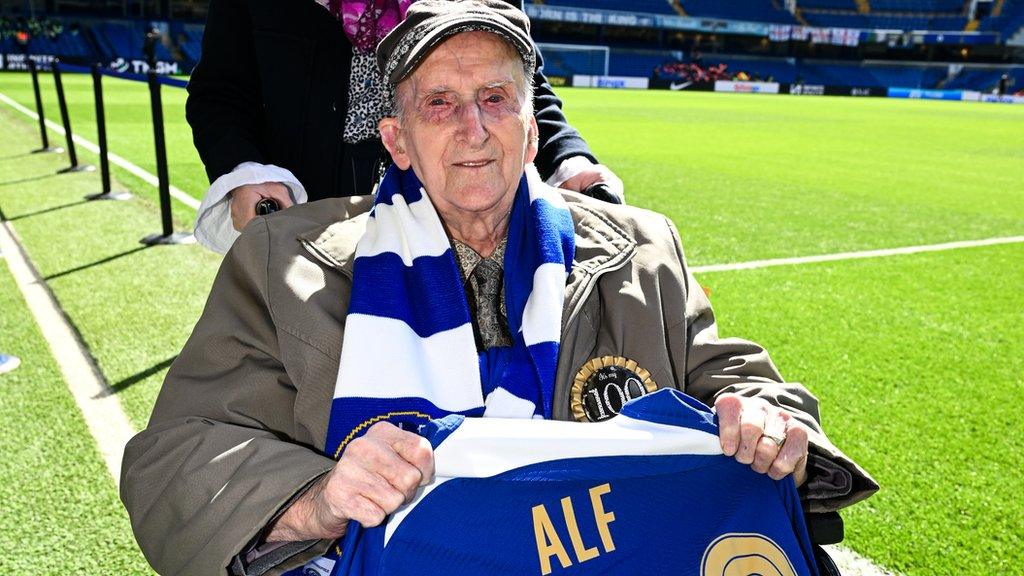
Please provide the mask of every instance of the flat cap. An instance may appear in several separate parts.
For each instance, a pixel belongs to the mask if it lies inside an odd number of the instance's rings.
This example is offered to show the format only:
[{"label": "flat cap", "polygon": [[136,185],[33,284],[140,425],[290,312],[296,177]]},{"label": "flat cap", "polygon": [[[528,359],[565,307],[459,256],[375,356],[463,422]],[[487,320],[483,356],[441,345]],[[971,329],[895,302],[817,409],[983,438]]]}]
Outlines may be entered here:
[{"label": "flat cap", "polygon": [[390,86],[394,86],[410,75],[431,50],[453,35],[471,31],[485,31],[495,33],[511,44],[522,57],[526,69],[533,70],[536,64],[536,56],[530,36],[530,22],[524,12],[501,0],[419,0],[409,7],[405,19],[379,43],[376,53],[378,67]]}]

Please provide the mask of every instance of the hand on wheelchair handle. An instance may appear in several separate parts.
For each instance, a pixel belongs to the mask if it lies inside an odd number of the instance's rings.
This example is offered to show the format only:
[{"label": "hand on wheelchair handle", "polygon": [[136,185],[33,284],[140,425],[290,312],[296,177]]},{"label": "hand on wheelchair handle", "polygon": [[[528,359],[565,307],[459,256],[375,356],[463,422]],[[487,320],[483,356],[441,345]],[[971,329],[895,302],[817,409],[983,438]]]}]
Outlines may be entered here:
[{"label": "hand on wheelchair handle", "polygon": [[272,198],[263,198],[255,205],[255,213],[259,216],[265,216],[271,214],[280,210],[280,207],[277,201]]},{"label": "hand on wheelchair handle", "polygon": [[607,184],[599,182],[590,186],[585,189],[584,194],[599,200],[614,204],[622,204],[622,199],[612,193],[610,188]]}]

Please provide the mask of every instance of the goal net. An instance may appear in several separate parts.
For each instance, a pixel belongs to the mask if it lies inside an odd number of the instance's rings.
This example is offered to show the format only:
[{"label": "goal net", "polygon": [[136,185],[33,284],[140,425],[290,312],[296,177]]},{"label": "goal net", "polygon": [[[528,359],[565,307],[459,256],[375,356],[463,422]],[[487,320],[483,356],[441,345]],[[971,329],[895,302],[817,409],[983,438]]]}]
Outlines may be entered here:
[{"label": "goal net", "polygon": [[609,68],[610,47],[606,46],[547,43],[539,43],[538,47],[544,60],[544,71],[547,76],[561,76],[570,77],[575,74],[601,76],[607,76]]}]

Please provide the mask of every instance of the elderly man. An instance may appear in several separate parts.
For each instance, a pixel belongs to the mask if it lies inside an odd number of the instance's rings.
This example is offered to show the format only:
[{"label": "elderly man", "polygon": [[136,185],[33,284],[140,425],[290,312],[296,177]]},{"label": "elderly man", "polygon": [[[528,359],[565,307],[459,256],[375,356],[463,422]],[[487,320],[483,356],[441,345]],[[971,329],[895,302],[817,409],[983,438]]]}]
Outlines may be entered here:
[{"label": "elderly man", "polygon": [[352,519],[367,527],[379,524],[433,478],[432,448],[414,432],[424,421],[448,414],[593,421],[611,418],[626,400],[662,387],[679,389],[718,409],[722,453],[778,480],[792,473],[811,511],[833,510],[864,498],[877,488],[868,475],[830,443],[819,427],[817,400],[800,385],[783,382],[764,349],[748,341],[718,338],[710,304],[686,267],[676,229],[665,217],[635,208],[610,205],[546,186],[529,166],[537,150],[537,125],[532,115],[529,76],[534,60],[525,14],[493,0],[422,0],[378,48],[378,64],[396,90],[395,115],[380,122],[381,137],[394,161],[372,202],[368,198],[323,200],[252,222],[225,259],[202,318],[169,373],[149,425],[125,449],[122,495],[145,556],[161,574],[281,573],[328,552]]}]

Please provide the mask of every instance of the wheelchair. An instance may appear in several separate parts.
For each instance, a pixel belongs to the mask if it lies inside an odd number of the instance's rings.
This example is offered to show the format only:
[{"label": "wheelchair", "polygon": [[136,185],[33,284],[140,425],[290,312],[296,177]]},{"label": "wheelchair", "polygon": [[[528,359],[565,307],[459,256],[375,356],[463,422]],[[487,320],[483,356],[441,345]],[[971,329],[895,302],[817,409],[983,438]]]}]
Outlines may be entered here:
[{"label": "wheelchair", "polygon": [[836,544],[842,541],[844,536],[844,523],[838,512],[828,512],[824,513],[805,513],[804,517],[812,545],[813,554],[818,571],[821,576],[841,576],[838,567],[822,546],[825,545]]}]

